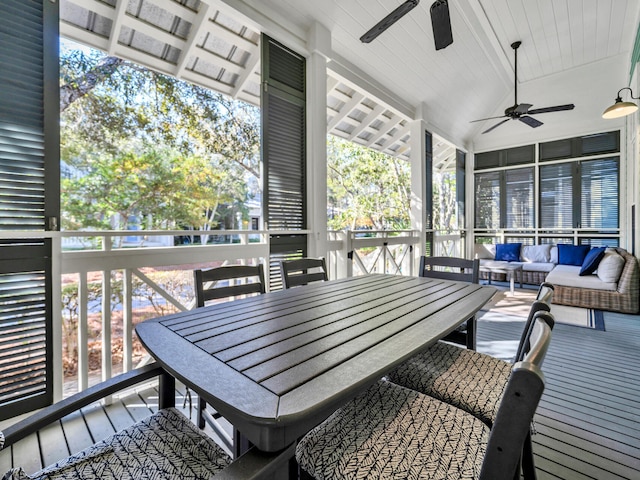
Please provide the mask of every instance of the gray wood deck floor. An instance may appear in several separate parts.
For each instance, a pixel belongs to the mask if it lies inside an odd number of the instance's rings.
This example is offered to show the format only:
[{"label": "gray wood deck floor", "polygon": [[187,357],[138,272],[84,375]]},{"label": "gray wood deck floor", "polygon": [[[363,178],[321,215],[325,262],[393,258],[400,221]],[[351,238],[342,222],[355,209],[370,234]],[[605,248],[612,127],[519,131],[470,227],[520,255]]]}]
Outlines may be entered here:
[{"label": "gray wood deck floor", "polygon": [[[605,331],[559,324],[554,327],[551,345],[543,365],[546,381],[545,390],[535,418],[537,434],[533,438],[538,480],[558,479],[575,480],[596,479],[601,480],[640,479],[640,369],[640,315],[625,315],[605,312]],[[480,319],[478,329],[478,351],[508,351],[521,334],[522,322],[489,321]]]},{"label": "gray wood deck floor", "polygon": [[[597,480],[640,480],[640,372],[640,316],[606,313],[605,318],[606,332],[559,324],[555,327],[551,346],[543,366],[546,378],[546,389],[536,416],[537,434],[533,437],[538,479]],[[0,471],[4,472],[13,465],[21,466],[31,473],[95,442],[132,422],[148,415],[157,408],[157,391],[153,388],[146,388],[106,406],[92,406],[67,417],[62,421],[0,453]],[[480,319],[478,327],[478,350],[507,353],[514,350],[522,328],[522,321],[491,321]],[[184,388],[178,387],[177,407],[181,407]]]}]

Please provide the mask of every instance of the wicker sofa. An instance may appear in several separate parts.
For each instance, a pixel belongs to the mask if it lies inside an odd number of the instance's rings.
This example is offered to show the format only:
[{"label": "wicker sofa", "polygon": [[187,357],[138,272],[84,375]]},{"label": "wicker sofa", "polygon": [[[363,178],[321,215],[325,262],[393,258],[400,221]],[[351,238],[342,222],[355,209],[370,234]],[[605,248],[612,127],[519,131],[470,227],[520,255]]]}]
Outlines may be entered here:
[{"label": "wicker sofa", "polygon": [[[515,281],[530,284],[539,284],[546,281],[554,285],[555,289],[553,303],[589,308],[635,314],[640,312],[640,269],[637,259],[627,251],[621,248],[607,249],[611,253],[616,253],[622,257],[624,261],[620,275],[615,282],[602,282],[596,274],[584,276],[579,275],[580,266],[573,267],[559,264],[558,259],[557,246],[547,246],[549,253],[546,258],[536,258],[527,247],[523,246],[518,262],[522,264],[522,272],[516,271]],[[475,249],[476,257],[480,259],[480,265],[497,265],[501,262],[495,259],[495,245],[481,245],[477,244]],[[501,278],[499,274],[493,274],[492,278],[499,281],[508,279]],[[480,278],[488,278],[487,273],[481,273]]]}]

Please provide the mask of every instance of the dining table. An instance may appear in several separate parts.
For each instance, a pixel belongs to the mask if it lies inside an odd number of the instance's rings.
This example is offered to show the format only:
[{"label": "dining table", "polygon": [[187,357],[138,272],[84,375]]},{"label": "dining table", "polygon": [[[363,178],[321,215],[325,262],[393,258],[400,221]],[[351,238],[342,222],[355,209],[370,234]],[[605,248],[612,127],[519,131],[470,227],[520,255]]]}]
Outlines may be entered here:
[{"label": "dining table", "polygon": [[136,326],[136,333],[146,349],[166,371],[197,393],[259,449],[273,453],[289,446],[342,405],[381,378],[390,370],[443,337],[479,311],[496,292],[493,287],[452,281],[399,275],[374,274],[321,282],[212,305],[144,321]]}]

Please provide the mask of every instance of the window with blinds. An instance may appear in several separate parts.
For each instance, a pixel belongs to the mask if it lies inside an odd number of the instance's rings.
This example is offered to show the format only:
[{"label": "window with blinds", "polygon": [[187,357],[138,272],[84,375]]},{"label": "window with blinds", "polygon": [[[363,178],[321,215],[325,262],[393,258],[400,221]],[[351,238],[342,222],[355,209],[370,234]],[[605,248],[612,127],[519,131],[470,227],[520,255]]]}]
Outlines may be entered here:
[{"label": "window with blinds", "polygon": [[475,175],[475,228],[480,229],[499,229],[501,224],[500,207],[500,172],[494,172],[480,173]]},{"label": "window with blinds", "polygon": [[590,229],[600,232],[615,230],[619,227],[619,159],[616,157],[540,166],[540,215],[542,228],[569,229],[573,228]]},{"label": "window with blinds", "polygon": [[545,165],[540,167],[540,228],[551,228],[570,229],[574,227],[573,212],[573,198],[574,194],[573,181],[573,177],[574,163],[564,163],[562,164]]},{"label": "window with blinds", "polygon": [[592,229],[603,231],[619,228],[619,163],[616,157],[596,160],[585,161],[581,162],[581,209],[580,222],[583,229]]},{"label": "window with blinds", "polygon": [[535,219],[534,212],[534,171],[532,167],[522,169],[508,170],[504,172],[505,178],[505,187],[504,198],[505,196],[506,223],[505,227],[509,229],[529,229],[533,228]]}]

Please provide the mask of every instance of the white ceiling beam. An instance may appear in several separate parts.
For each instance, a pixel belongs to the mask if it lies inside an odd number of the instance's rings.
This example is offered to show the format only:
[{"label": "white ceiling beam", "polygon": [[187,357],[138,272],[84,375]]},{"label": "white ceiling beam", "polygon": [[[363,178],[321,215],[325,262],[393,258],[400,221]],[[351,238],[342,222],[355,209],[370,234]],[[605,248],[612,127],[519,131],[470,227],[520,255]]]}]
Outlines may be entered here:
[{"label": "white ceiling beam", "polygon": [[206,4],[201,4],[201,8],[196,19],[192,24],[187,41],[184,48],[181,52],[176,68],[175,76],[180,78],[186,66],[188,60],[194,53],[197,43],[196,43],[205,30],[205,27],[208,22],[210,5]]},{"label": "white ceiling beam", "polygon": [[75,4],[77,6],[90,12],[93,12],[100,16],[113,20],[115,13],[115,7],[112,6],[97,0],[66,0],[66,2]]},{"label": "white ceiling beam", "polygon": [[348,116],[360,103],[364,98],[362,94],[356,92],[353,96],[340,110],[339,114],[335,116],[329,123],[327,127],[329,131],[333,129],[339,123],[341,119]]},{"label": "white ceiling beam", "polygon": [[154,4],[158,8],[163,10],[170,14],[178,17],[192,24],[196,21],[202,10],[202,8],[199,13],[175,1],[157,0],[145,0],[146,2]]},{"label": "white ceiling beam", "polygon": [[400,141],[403,137],[410,133],[410,125],[408,122],[404,127],[398,128],[395,134],[389,138],[385,140],[384,144],[382,146],[382,150],[387,149],[391,147],[396,143]]},{"label": "white ceiling beam", "polygon": [[129,0],[116,0],[115,8],[112,19],[112,24],[109,36],[109,46],[107,50],[108,55],[111,56],[115,55],[116,50],[118,46],[118,41],[122,25],[126,15],[126,8]]},{"label": "white ceiling beam", "polygon": [[360,123],[353,131],[350,136],[350,140],[356,137],[363,131],[367,128],[376,120],[383,114],[386,109],[385,106],[378,104]]},{"label": "white ceiling beam", "polygon": [[[244,67],[244,69],[239,75],[232,93],[233,98],[238,98],[238,96],[244,89],[246,85],[250,82],[251,78],[260,68],[260,49],[256,46],[255,51],[251,52],[247,62]],[[258,71],[258,80],[261,77]]]},{"label": "white ceiling beam", "polygon": [[64,37],[86,45],[91,45],[92,47],[107,51],[109,47],[109,39],[85,29],[69,23],[62,21],[60,23],[60,35]]},{"label": "white ceiling beam", "polygon": [[394,114],[392,118],[381,126],[373,136],[367,141],[366,146],[371,147],[388,132],[402,121],[402,118]]},{"label": "white ceiling beam", "polygon": [[155,26],[130,15],[125,15],[121,22],[121,24],[131,28],[132,29],[149,37],[157,40],[165,44],[181,50],[185,49],[186,41],[170,33]]},{"label": "white ceiling beam", "polygon": [[[209,29],[208,32],[216,37],[224,40],[233,45],[246,51],[254,50],[258,45],[235,32],[232,31],[218,23],[215,20],[207,23]],[[260,31],[253,31],[257,33]]]}]

